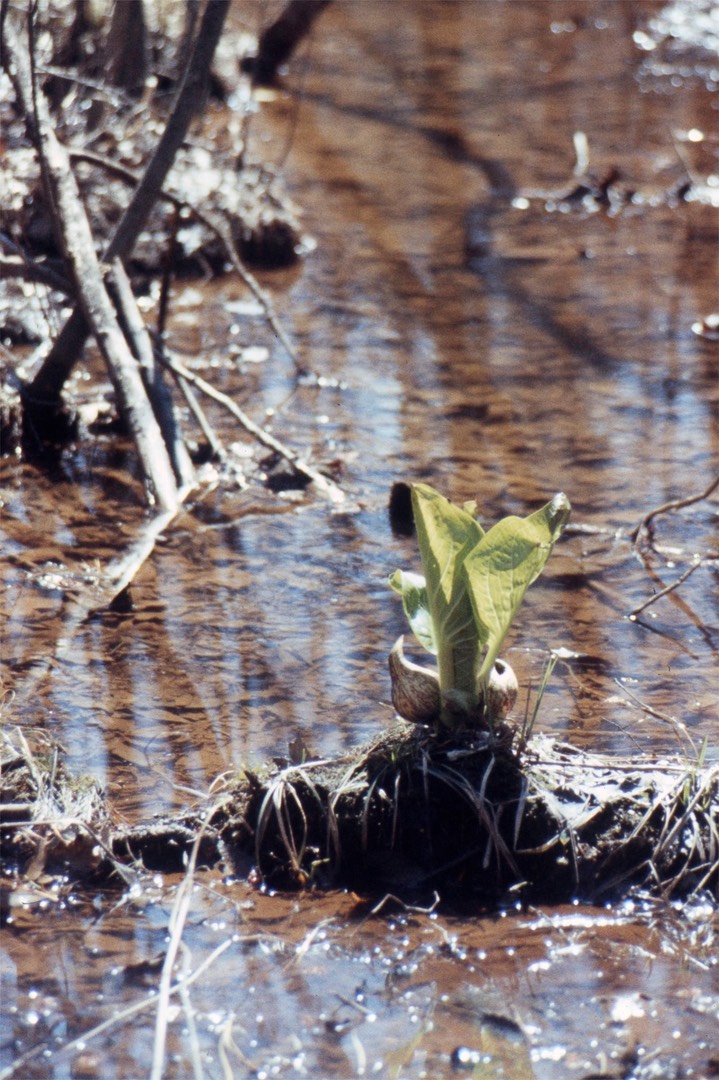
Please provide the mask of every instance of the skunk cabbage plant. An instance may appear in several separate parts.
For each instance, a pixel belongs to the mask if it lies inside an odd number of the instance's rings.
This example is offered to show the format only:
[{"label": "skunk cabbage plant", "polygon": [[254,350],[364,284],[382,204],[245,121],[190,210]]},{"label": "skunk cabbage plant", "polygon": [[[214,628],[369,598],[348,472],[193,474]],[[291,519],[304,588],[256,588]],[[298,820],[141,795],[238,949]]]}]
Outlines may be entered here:
[{"label": "skunk cabbage plant", "polygon": [[[489,725],[507,712],[501,690],[511,669],[499,659],[499,651],[529,585],[538,577],[570,515],[570,503],[564,494],[557,494],[545,507],[525,518],[508,516],[486,532],[476,519],[476,502],[457,507],[426,484],[413,484],[412,503],[424,575],[398,570],[390,578],[390,586],[400,594],[411,629],[422,646],[437,657],[437,672],[405,661],[400,638],[389,657],[393,684],[393,699],[400,715],[413,710],[412,697],[421,702],[407,719],[440,720],[450,728],[468,720]],[[401,689],[409,688],[409,705]]]}]

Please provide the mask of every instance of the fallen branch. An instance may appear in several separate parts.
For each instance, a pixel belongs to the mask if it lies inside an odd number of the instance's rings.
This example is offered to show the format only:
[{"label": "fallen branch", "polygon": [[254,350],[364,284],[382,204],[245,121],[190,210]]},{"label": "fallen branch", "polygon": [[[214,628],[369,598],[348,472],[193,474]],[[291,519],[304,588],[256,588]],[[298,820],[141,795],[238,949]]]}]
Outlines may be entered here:
[{"label": "fallen branch", "polygon": [[[238,252],[229,223],[225,222],[219,215],[201,209],[192,203],[163,188],[157,195],[178,209],[187,211],[219,239],[223,245],[232,267],[260,304],[273,331],[292,361],[298,374],[305,374],[305,369],[281,324],[270,299],[255,277],[244,265]],[[141,176],[137,172],[98,153],[84,149],[71,147],[67,149],[71,159],[94,164],[110,172],[129,183],[138,184]]]},{"label": "fallen branch", "polygon": [[694,563],[672,583],[653,595],[644,602],[632,610],[628,615],[629,619],[634,619],[643,611],[658,600],[672,592],[687,580],[690,575],[707,561],[706,559],[700,559]]},{"label": "fallen branch", "polygon": [[335,504],[344,503],[345,496],[341,489],[328,478],[308,464],[293,451],[250,419],[244,411],[227,395],[217,390],[205,380],[188,369],[176,357],[168,355],[162,356],[162,363],[177,375],[198,388],[202,392],[224,406],[239,421],[243,428],[259,442],[279,455],[291,465],[294,470],[314,484],[315,488]]},{"label": "fallen branch", "polygon": [[133,291],[121,260],[116,258],[106,272],[105,280],[125,337],[140,366],[145,388],[171,459],[174,473],[180,483],[187,486],[195,483],[195,472],[188,452],[180,433],[170,393],[164,381],[161,365],[156,364],[151,338],[140,313]]},{"label": "fallen branch", "polygon": [[[162,188],[165,178],[184,139],[206,85],[211,63],[229,7],[229,0],[207,0],[187,66],[163,134],[136,190],[118,225],[105,254],[108,261],[116,257],[124,258],[130,253]],[[65,324],[53,347],[25,392],[26,400],[59,401],[60,393],[86,339],[88,327],[84,312],[77,307]]]},{"label": "fallen branch", "polygon": [[9,68],[28,129],[36,145],[56,224],[71,276],[75,283],[83,321],[93,334],[101,351],[137,448],[150,500],[165,510],[177,506],[178,494],[167,450],[144,388],[137,364],[120,329],[114,309],[105,287],[89,223],[65,149],[57,139],[46,100],[34,81],[31,57],[8,20],[5,30],[5,45],[9,60]]},{"label": "fallen branch", "polygon": [[669,501],[650,511],[644,516],[636,527],[628,534],[633,543],[637,546],[641,533],[649,531],[649,526],[658,515],[683,508],[706,499],[719,487],[719,475],[701,493],[681,499]]},{"label": "fallen branch", "polygon": [[[125,551],[107,565],[102,574],[99,592],[95,590],[92,597],[78,602],[80,617],[78,624],[97,611],[107,609],[128,588],[154,550],[155,546],[166,529],[177,515],[180,505],[192,488],[180,489],[178,506],[154,517],[142,525],[136,538]],[[62,637],[67,637],[66,631]]]}]

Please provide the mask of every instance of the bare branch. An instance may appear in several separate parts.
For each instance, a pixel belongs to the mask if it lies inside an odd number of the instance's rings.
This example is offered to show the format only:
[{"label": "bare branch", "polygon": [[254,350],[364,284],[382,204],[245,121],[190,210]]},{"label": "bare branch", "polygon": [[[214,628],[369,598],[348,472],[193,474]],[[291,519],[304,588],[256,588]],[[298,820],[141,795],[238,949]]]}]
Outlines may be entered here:
[{"label": "bare branch", "polygon": [[210,384],[184,366],[177,358],[167,355],[162,358],[162,362],[176,374],[195,386],[205,394],[221,404],[231,412],[247,432],[263,445],[274,451],[290,464],[296,472],[314,483],[316,489],[326,496],[330,501],[336,504],[343,503],[345,496],[341,489],[330,480],[299,457],[296,453],[251,420],[237,404],[227,395],[217,390]]},{"label": "bare branch", "polygon": [[143,381],[171,459],[175,475],[180,484],[191,485],[195,480],[194,469],[179,429],[170,393],[164,381],[161,367],[156,363],[151,339],[141,315],[127,275],[120,259],[115,259],[106,274],[106,284],[119,318],[121,327],[133,353],[140,365]]},{"label": "bare branch", "polygon": [[[163,189],[158,196],[171,203],[175,208],[188,210],[195,219],[207,227],[224,245],[227,256],[235,271],[244,282],[260,304],[273,331],[292,361],[298,374],[304,374],[305,369],[280,322],[270,299],[255,277],[242,262],[229,225],[219,215],[202,210],[171,192]],[[72,160],[82,160],[102,167],[130,183],[138,183],[140,179],[139,174],[123,165],[95,152],[77,148],[69,148],[68,152]]]},{"label": "bare branch", "polygon": [[649,526],[658,515],[685,507],[706,499],[719,487],[719,475],[708,486],[705,490],[698,494],[681,499],[670,501],[648,512],[628,535],[632,542],[636,545],[642,532],[649,530]]},{"label": "bare branch", "polygon": [[75,283],[84,324],[91,330],[103,355],[137,448],[151,501],[156,501],[162,510],[177,506],[178,494],[166,446],[144,389],[138,366],[120,329],[114,309],[105,287],[89,223],[65,149],[57,139],[47,103],[39,88],[34,86],[31,57],[8,20],[4,37],[12,75],[18,97],[28,128],[33,134],[51,199],[51,205],[55,208],[54,221],[71,276]]},{"label": "bare branch", "polygon": [[694,563],[672,583],[653,595],[648,599],[630,612],[628,618],[633,619],[651,605],[661,598],[669,594],[679,587],[697,569],[706,563],[706,559],[700,559]]},{"label": "bare branch", "polygon": [[[179,147],[183,141],[206,84],[211,62],[229,7],[229,0],[208,0],[196,37],[192,52],[171,113],[160,141],[104,255],[109,260],[117,256],[123,258],[129,254],[157,198]],[[83,312],[77,308],[63,328],[54,345],[26,392],[27,399],[57,400],[87,336],[88,328]]]}]

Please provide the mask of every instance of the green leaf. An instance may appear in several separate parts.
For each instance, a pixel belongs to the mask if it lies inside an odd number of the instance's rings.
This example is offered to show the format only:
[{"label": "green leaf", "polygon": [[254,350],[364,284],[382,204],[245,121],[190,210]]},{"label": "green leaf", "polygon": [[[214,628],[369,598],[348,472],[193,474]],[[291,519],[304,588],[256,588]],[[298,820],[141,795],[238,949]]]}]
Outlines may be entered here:
[{"label": "green leaf", "polygon": [[459,691],[474,699],[476,695],[477,636],[472,605],[468,592],[466,577],[460,573],[465,558],[480,542],[485,535],[481,527],[470,513],[454,505],[426,484],[414,484],[412,490],[412,502],[423,568],[425,572],[427,604],[430,613],[442,691]]},{"label": "green leaf", "polygon": [[566,495],[559,493],[544,508],[525,518],[507,517],[488,531],[463,561],[463,575],[473,611],[480,650],[486,648],[478,675],[480,685],[484,684],[501,647],[503,641],[528,587],[538,577],[569,517],[571,508]]},{"label": "green leaf", "polygon": [[403,607],[413,633],[422,646],[434,655],[438,654],[427,597],[427,591],[425,578],[419,574],[397,570],[389,577],[389,584],[402,597]]},{"label": "green leaf", "polygon": [[404,608],[415,636],[426,649],[438,657],[443,722],[453,727],[458,712],[474,712],[481,700],[486,700],[486,684],[504,639],[526,591],[540,573],[570,514],[570,503],[562,493],[540,510],[524,519],[509,516],[486,533],[475,519],[476,503],[457,507],[427,485],[415,484],[412,489],[413,510],[425,577],[396,570],[389,583],[402,597]]}]

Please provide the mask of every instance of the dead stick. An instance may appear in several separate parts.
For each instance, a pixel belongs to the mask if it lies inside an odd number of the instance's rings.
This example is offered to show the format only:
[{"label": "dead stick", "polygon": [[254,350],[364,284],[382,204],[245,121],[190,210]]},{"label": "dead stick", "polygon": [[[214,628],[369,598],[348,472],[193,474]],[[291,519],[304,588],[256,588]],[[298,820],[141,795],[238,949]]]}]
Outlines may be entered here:
[{"label": "dead stick", "polygon": [[[169,191],[163,189],[158,196],[171,203],[175,208],[188,210],[196,220],[205,225],[224,245],[228,258],[234,269],[250,290],[260,304],[273,331],[292,361],[298,374],[305,374],[305,369],[280,322],[270,299],[255,277],[246,267],[240,257],[229,225],[216,214],[204,211]],[[73,160],[80,160],[97,165],[131,183],[139,183],[139,174],[125,166],[95,152],[77,148],[68,148],[68,152]]]},{"label": "dead stick", "polygon": [[[109,607],[112,603],[132,582],[153,551],[160,537],[176,516],[179,508],[179,503],[177,508],[157,515],[142,526],[137,537],[123,553],[107,565],[103,571],[101,584],[102,594],[100,599],[95,598],[89,602],[80,602],[83,609],[82,621],[94,612]],[[182,501],[191,488],[185,488],[179,493]]]},{"label": "dead stick", "polygon": [[146,395],[138,367],[119,326],[112,304],[105,288],[91,230],[67,154],[55,135],[47,103],[40,89],[34,86],[31,58],[8,20],[5,30],[5,42],[19,102],[37,147],[57,213],[56,220],[71,276],[75,282],[84,320],[91,330],[103,355],[138,451],[150,500],[157,502],[162,510],[177,506],[178,494],[166,446]]},{"label": "dead stick", "polygon": [[[155,333],[156,347],[160,356],[164,352],[168,310],[174,265],[177,251],[177,236],[180,220],[180,209],[175,205],[172,222],[171,234],[165,255],[158,308],[157,325]],[[176,375],[172,375],[186,401],[191,412],[198,424],[211,450],[213,457],[218,460],[223,460],[226,456],[222,445],[211,426],[194,392],[188,383]],[[156,364],[157,374],[161,372],[160,366]]]},{"label": "dead stick", "polygon": [[663,513],[683,508],[708,498],[719,486],[719,476],[717,476],[703,492],[683,499],[670,501],[652,510],[645,515],[640,522],[629,534],[629,538],[636,544],[642,531],[646,530],[655,517]]},{"label": "dead stick", "polygon": [[[185,379],[173,372],[174,377],[186,401],[188,406],[201,430],[214,458],[219,461],[224,461],[227,455],[222,443],[212,427],[193,389]],[[161,351],[161,357],[165,352]]]},{"label": "dead stick", "polygon": [[331,0],[289,0],[279,17],[263,31],[259,39],[257,55],[251,63],[253,82],[262,85],[270,84],[275,80],[278,69],[288,61],[299,43],[311,31],[314,21]]},{"label": "dead stick", "polygon": [[171,370],[191,383],[208,396],[220,403],[232,413],[247,432],[263,445],[271,449],[291,464],[295,471],[306,477],[331,501],[336,504],[343,503],[345,496],[341,489],[330,480],[305,462],[293,451],[251,420],[232,399],[192,372],[173,356],[167,355],[162,358],[162,362]]},{"label": "dead stick", "polygon": [[195,483],[194,469],[177,423],[170,392],[163,378],[162,368],[156,363],[151,339],[141,315],[129,280],[120,259],[115,259],[106,273],[105,280],[125,337],[139,364],[148,396],[170,455],[177,482],[186,486]]},{"label": "dead stick", "polygon": [[[229,7],[229,0],[207,0],[188,64],[164,132],[109,244],[105,257],[109,260],[117,256],[124,258],[131,251],[161,190],[164,180],[185,137],[205,85],[214,53]],[[53,347],[26,392],[27,399],[56,401],[87,336],[88,328],[82,311],[77,308],[65,324]]]},{"label": "dead stick", "polygon": [[675,581],[658,592],[654,594],[648,599],[629,613],[629,618],[632,619],[658,600],[672,592],[677,588],[697,569],[704,564],[706,560],[702,559],[694,563]]}]

